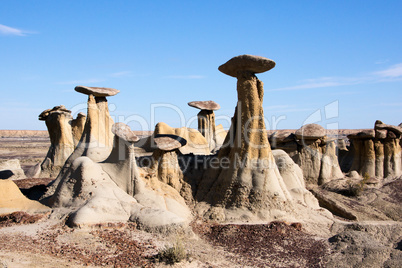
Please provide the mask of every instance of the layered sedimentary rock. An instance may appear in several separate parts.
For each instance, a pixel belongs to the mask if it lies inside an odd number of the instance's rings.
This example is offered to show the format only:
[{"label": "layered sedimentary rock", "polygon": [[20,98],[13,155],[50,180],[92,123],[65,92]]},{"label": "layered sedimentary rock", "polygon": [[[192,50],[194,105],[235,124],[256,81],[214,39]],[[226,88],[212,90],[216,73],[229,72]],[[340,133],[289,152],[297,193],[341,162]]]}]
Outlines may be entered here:
[{"label": "layered sedimentary rock", "polygon": [[175,135],[180,137],[187,141],[187,144],[179,148],[179,151],[183,154],[189,154],[191,153],[197,155],[206,155],[210,154],[209,145],[207,141],[203,135],[197,130],[190,128],[185,127],[179,128],[173,128],[165,123],[161,122],[156,125],[154,130],[153,137],[151,137],[150,141],[152,145],[151,146],[156,149],[157,147],[152,139],[158,135]]},{"label": "layered sedimentary rock", "polygon": [[[134,144],[138,139],[127,125],[118,123],[111,126],[112,121],[109,115],[105,93],[110,95],[117,94],[117,90],[98,88],[86,88],[78,87],[77,91],[89,94],[88,105],[88,114],[82,137],[74,152],[66,162],[61,172],[43,200],[54,209],[61,208],[71,210],[68,222],[71,226],[77,226],[109,222],[134,221],[140,227],[147,229],[168,229],[187,224],[191,218],[191,213],[184,200],[176,190],[167,184],[161,181],[155,176],[142,177],[140,169],[136,166]],[[109,144],[112,137],[113,144]]]},{"label": "layered sedimentary rock", "polygon": [[204,175],[197,192],[196,200],[201,201],[198,205],[198,211],[207,218],[221,221],[234,219],[276,218],[285,211],[291,210],[293,199],[276,165],[275,160],[270,148],[264,122],[264,117],[262,105],[263,99],[263,84],[254,74],[267,71],[275,66],[274,62],[266,58],[247,55],[243,55],[233,58],[219,67],[220,71],[226,74],[237,78],[237,86],[238,100],[237,105],[230,129],[223,146],[220,150],[213,168],[211,165]]},{"label": "layered sedimentary rock", "polygon": [[112,149],[113,143],[113,134],[111,130],[113,124],[113,120],[110,116],[106,96],[113,96],[117,94],[119,90],[108,88],[90,87],[78,86],[74,89],[78,92],[88,95],[88,103],[87,116],[83,132],[79,142],[72,155],[70,161],[80,156],[86,156],[95,161],[103,161],[108,157]]},{"label": "layered sedimentary rock", "polygon": [[153,166],[152,168],[156,173],[159,180],[171,186],[179,192],[181,191],[183,180],[183,174],[180,168],[178,160],[178,153],[180,154],[179,148],[186,145],[187,141],[178,136],[174,135],[156,135],[154,139],[158,149],[154,151],[152,156],[153,160]]},{"label": "layered sedimentary rock", "polygon": [[86,115],[83,113],[79,113],[77,116],[77,118],[72,120],[71,123],[73,140],[74,142],[74,146],[77,146],[81,138],[82,134],[84,130],[86,119]]},{"label": "layered sedimentary rock", "polygon": [[211,101],[197,101],[189,102],[188,105],[201,110],[197,115],[198,121],[198,129],[200,133],[204,136],[207,141],[209,145],[209,150],[212,152],[219,148],[219,144],[217,134],[215,122],[215,116],[214,111],[220,109],[220,105],[215,102],[210,100]]},{"label": "layered sedimentary rock", "polygon": [[394,177],[402,175],[401,142],[402,127],[394,126],[382,123],[378,119],[375,123],[374,130],[365,131],[350,135],[347,136],[351,142],[351,144],[353,155],[353,162],[350,171],[357,171],[360,176],[366,176],[379,178]]},{"label": "layered sedimentary rock", "polygon": [[100,164],[102,168],[118,186],[130,195],[134,195],[136,189],[134,187],[136,180],[139,180],[139,174],[136,162],[134,148],[134,142],[138,141],[139,138],[134,134],[128,126],[123,123],[115,123],[112,128],[113,135],[115,133],[114,140],[113,149],[108,158]]},{"label": "layered sedimentary rock", "polygon": [[42,112],[39,116],[39,120],[45,121],[49,134],[51,145],[46,157],[42,163],[40,177],[56,177],[65,162],[74,150],[75,145],[74,144],[71,125],[72,118],[71,111],[67,110],[63,105],[60,105]]},{"label": "layered sedimentary rock", "polygon": [[[112,96],[117,94],[119,90],[107,88],[76,86],[75,91],[85,94],[88,94],[88,101],[87,116],[81,137],[77,145],[69,155],[56,179],[55,183],[51,186],[46,194],[48,196],[53,194],[57,186],[65,175],[65,173],[72,164],[73,164],[74,160],[82,156],[86,156],[92,160],[98,162],[106,160],[112,151],[114,135],[111,130],[113,124],[113,120],[110,116],[108,108],[108,104],[105,96]],[[82,128],[81,124],[83,119],[82,115],[78,117],[74,127],[76,133]],[[71,124],[68,132],[70,144],[74,146]]]},{"label": "layered sedimentary rock", "polygon": [[285,150],[302,169],[304,178],[307,184],[319,185],[333,179],[342,178],[343,174],[340,168],[337,155],[337,150],[336,141],[328,138],[326,135],[326,130],[318,124],[308,124],[303,126],[294,133],[286,132],[279,135],[275,133],[270,136],[270,141],[274,148]]}]

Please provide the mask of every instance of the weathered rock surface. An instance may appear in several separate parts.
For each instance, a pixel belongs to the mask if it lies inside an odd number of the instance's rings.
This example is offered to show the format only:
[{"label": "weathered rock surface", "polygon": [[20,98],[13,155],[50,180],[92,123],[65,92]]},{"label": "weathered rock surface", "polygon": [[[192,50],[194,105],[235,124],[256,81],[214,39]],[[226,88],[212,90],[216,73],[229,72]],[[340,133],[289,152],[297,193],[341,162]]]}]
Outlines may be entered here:
[{"label": "weathered rock surface", "polygon": [[402,129],[401,127],[384,124],[378,120],[375,123],[374,130],[371,130],[348,135],[348,137],[351,142],[351,151],[353,155],[353,162],[350,171],[357,171],[362,176],[374,177],[380,179],[390,177],[399,177],[402,173],[401,137]]},{"label": "weathered rock surface", "polygon": [[169,185],[175,189],[180,193],[183,185],[183,174],[178,161],[179,148],[186,145],[187,141],[178,136],[174,135],[164,135],[160,134],[153,137],[158,149],[154,151],[152,156],[153,162],[153,166],[152,168],[157,175],[158,179],[163,182]]},{"label": "weathered rock surface", "polygon": [[104,97],[113,96],[120,92],[119,90],[111,88],[99,87],[92,87],[82,86],[78,86],[74,89],[78,92],[88,95],[92,95],[95,97]]},{"label": "weathered rock surface", "polygon": [[40,177],[56,177],[58,173],[59,173],[65,162],[74,150],[75,145],[74,144],[71,123],[72,120],[71,111],[67,110],[63,105],[60,105],[42,112],[39,116],[39,120],[45,121],[48,130],[51,143],[48,153],[41,165],[41,170]]},{"label": "weathered rock surface", "polygon": [[[293,189],[298,188],[301,183],[296,171],[286,174],[288,180],[286,185],[277,166],[269,144],[265,125],[262,105],[263,99],[263,83],[253,74],[272,68],[275,64],[269,59],[246,55],[233,58],[218,69],[237,78],[237,84],[238,102],[229,132],[226,137],[224,144],[216,158],[211,160],[215,165],[210,165],[204,173],[196,194],[196,198],[199,202],[196,207],[197,212],[205,218],[220,221],[250,221],[297,218],[305,216],[313,218],[316,224],[328,224],[330,220],[316,211],[308,214],[301,211],[312,211],[312,208],[306,205],[307,201],[303,198],[310,195],[301,189],[297,199],[292,197],[287,185]],[[298,198],[304,205],[295,202]],[[284,159],[285,164],[292,165]]]},{"label": "weathered rock surface", "polygon": [[130,195],[134,195],[135,191],[135,184],[139,179],[140,175],[136,163],[134,148],[134,142],[138,141],[138,138],[125,123],[115,123],[112,128],[113,134],[115,134],[114,139],[113,149],[108,158],[100,164],[102,168],[118,186]]},{"label": "weathered rock surface", "polygon": [[188,103],[189,106],[201,109],[197,116],[198,120],[198,129],[201,134],[205,137],[209,145],[209,149],[211,152],[215,152],[215,150],[219,149],[216,127],[215,122],[215,117],[214,110],[220,109],[220,105],[213,101],[194,101]]},{"label": "weathered rock surface", "polygon": [[237,78],[239,74],[245,71],[253,74],[265,72],[275,67],[275,62],[264,57],[257,56],[251,55],[242,55],[235,57],[230,60],[226,63],[222,65],[218,68],[221,72],[230,76]]},{"label": "weathered rock surface", "polygon": [[303,126],[295,132],[295,134],[297,138],[302,140],[309,139],[316,140],[322,138],[326,135],[326,133],[325,129],[321,126],[317,124],[308,124]]},{"label": "weathered rock surface", "polygon": [[80,112],[77,116],[77,118],[72,120],[71,123],[74,146],[77,146],[81,138],[82,134],[84,130],[86,120],[86,116],[85,114]]},{"label": "weathered rock surface", "polygon": [[305,184],[302,171],[300,167],[291,159],[287,153],[282,150],[272,150],[273,155],[277,166],[285,184],[290,193],[294,199],[309,207],[317,209],[319,208],[318,200],[305,188]]},{"label": "weathered rock surface", "polygon": [[[402,254],[401,250],[402,226],[401,222],[363,222],[350,224],[340,227],[341,231],[328,240],[332,250],[331,254],[327,255],[325,267],[399,267],[402,262]],[[333,228],[337,228],[336,224]]]},{"label": "weathered rock surface", "polygon": [[31,214],[36,213],[44,213],[52,211],[49,207],[47,207],[36,201],[30,200],[23,195],[17,185],[11,180],[0,180],[0,215],[14,213],[12,212],[21,211],[26,212]]},{"label": "weathered rock surface", "polygon": [[[128,126],[122,123],[113,124],[114,143],[113,149],[105,160],[97,162],[87,156],[72,156],[55,182],[54,193],[46,199],[47,203],[54,208],[68,208],[71,212],[68,223],[73,226],[89,225],[98,223],[134,221],[141,227],[147,229],[165,230],[185,226],[191,218],[191,213],[184,200],[175,189],[160,181],[156,177],[148,176],[146,180],[139,174],[144,173],[137,167],[134,152],[134,142],[138,141],[138,137],[134,134]],[[97,129],[94,135],[108,131],[108,124],[100,124],[103,129]],[[90,138],[93,133],[86,123],[84,134]],[[89,111],[87,122],[96,117]],[[93,96],[89,96],[89,104],[93,105]],[[107,107],[103,107],[103,115],[107,111]],[[96,111],[95,115],[100,115]]]},{"label": "weathered rock surface", "polygon": [[217,103],[211,100],[207,101],[193,101],[188,103],[189,106],[202,110],[208,110],[213,111],[218,110],[220,109],[220,105]]},{"label": "weathered rock surface", "polygon": [[310,189],[319,201],[321,206],[328,209],[335,215],[351,220],[387,220],[402,221],[402,208],[400,204],[402,197],[400,190],[402,187],[402,178],[384,180],[386,181],[365,179],[360,176],[333,180],[319,187]]},{"label": "weathered rock surface", "polygon": [[[65,162],[54,183],[48,190],[44,197],[50,197],[55,191],[57,186],[66,175],[65,174],[76,159],[82,156],[86,156],[96,162],[100,162],[106,160],[109,156],[112,150],[114,136],[111,130],[112,129],[113,121],[109,114],[108,103],[105,97],[97,97],[91,94],[88,97],[87,119],[86,117],[84,129],[78,144]],[[72,132],[70,126],[71,143],[73,144]]]},{"label": "weathered rock surface", "polygon": [[0,163],[0,180],[3,179],[8,179],[12,180],[25,178],[25,174],[23,169],[21,168],[20,161],[17,159],[11,159],[9,160],[1,160]]},{"label": "weathered rock surface", "polygon": [[207,141],[203,135],[197,130],[190,128],[185,127],[179,128],[173,128],[163,122],[159,122],[155,127],[153,134],[149,137],[140,140],[136,143],[136,147],[140,147],[147,152],[151,152],[156,151],[157,147],[154,141],[154,137],[158,135],[175,135],[180,137],[187,141],[186,145],[179,148],[179,151],[183,154],[206,155],[210,155],[209,146]]},{"label": "weathered rock surface", "polygon": [[356,199],[346,197],[340,194],[315,187],[310,190],[318,200],[321,207],[328,209],[333,214],[346,219],[351,220],[355,220],[359,221],[366,220],[392,220],[383,213],[378,209],[371,207],[367,206],[367,204],[360,202]]}]

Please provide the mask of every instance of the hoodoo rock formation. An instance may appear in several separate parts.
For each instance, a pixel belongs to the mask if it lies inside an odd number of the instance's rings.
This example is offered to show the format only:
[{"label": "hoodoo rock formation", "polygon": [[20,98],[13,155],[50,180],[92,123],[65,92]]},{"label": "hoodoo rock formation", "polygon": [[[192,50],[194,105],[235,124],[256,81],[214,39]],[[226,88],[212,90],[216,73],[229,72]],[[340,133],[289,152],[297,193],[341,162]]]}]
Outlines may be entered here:
[{"label": "hoodoo rock formation", "polygon": [[77,118],[72,120],[71,123],[74,146],[77,146],[81,138],[82,134],[84,130],[86,120],[86,116],[84,113],[80,112],[79,114],[78,112]]},{"label": "hoodoo rock formation", "polygon": [[[47,191],[46,196],[52,195],[56,189],[57,186],[65,175],[65,173],[72,164],[74,160],[82,156],[86,156],[92,160],[98,162],[104,161],[110,154],[112,150],[114,136],[111,130],[113,123],[113,121],[109,114],[108,104],[105,96],[115,96],[120,90],[109,88],[90,87],[78,86],[74,89],[78,92],[88,95],[87,111],[87,115],[82,134],[78,143],[73,152],[69,154],[68,158],[65,162],[62,169],[58,175],[54,184]],[[82,115],[77,117],[77,120],[73,127],[76,133],[83,127],[80,125],[84,117]],[[73,136],[71,127],[70,125],[69,132],[71,144],[73,144]]]},{"label": "hoodoo rock formation", "polygon": [[[191,213],[184,200],[174,188],[152,176],[141,177],[141,170],[137,166],[135,156],[134,144],[138,139],[127,125],[120,123],[111,125],[113,122],[109,115],[105,96],[111,96],[117,94],[118,90],[101,88],[77,87],[76,90],[89,95],[88,104],[88,113],[82,137],[76,148],[64,165],[56,180],[42,200],[55,209],[62,208],[70,210],[68,223],[73,226],[87,225],[107,222],[134,221],[141,227],[148,229],[173,228],[187,224],[191,218]],[[109,143],[112,138],[113,146]]]},{"label": "hoodoo rock formation", "polygon": [[216,139],[218,139],[215,122],[215,116],[214,111],[220,109],[220,105],[215,102],[211,100],[209,101],[193,101],[188,103],[189,106],[202,110],[197,114],[198,122],[198,129],[201,134],[205,137],[209,145],[209,149],[212,153],[218,147],[218,143],[219,145],[223,144]]},{"label": "hoodoo rock formation", "polygon": [[358,172],[360,176],[367,176],[380,179],[388,177],[396,177],[402,175],[401,140],[402,128],[398,126],[394,126],[382,123],[378,119],[375,123],[374,130],[368,130],[353,134],[347,136],[351,142],[351,150],[353,153],[353,162],[350,171],[354,171]]},{"label": "hoodoo rock formation", "polygon": [[118,186],[130,195],[134,196],[135,190],[135,182],[139,180],[139,173],[136,162],[134,148],[134,143],[139,140],[139,139],[125,123],[115,123],[112,127],[112,133],[115,135],[113,149],[108,158],[100,164],[102,168]]},{"label": "hoodoo rock formation", "polygon": [[154,139],[158,149],[154,151],[152,156],[153,160],[153,169],[156,173],[159,180],[171,186],[179,192],[182,187],[183,178],[183,174],[180,168],[178,160],[178,153],[180,154],[178,149],[185,145],[186,145],[187,141],[178,136],[174,135],[156,135]]},{"label": "hoodoo rock formation", "polygon": [[56,177],[60,171],[65,162],[74,150],[75,144],[74,146],[73,135],[71,125],[73,118],[70,110],[68,110],[62,105],[43,111],[39,116],[39,120],[45,121],[49,134],[51,145],[46,157],[42,163],[40,175],[42,177]]},{"label": "hoodoo rock formation", "polygon": [[110,116],[106,96],[113,96],[120,92],[119,90],[110,88],[92,87],[78,86],[74,88],[78,92],[88,95],[88,105],[87,116],[83,132],[79,142],[71,157],[71,161],[80,156],[86,156],[95,161],[103,161],[108,157],[112,149],[113,143],[113,134],[111,129],[114,122]]},{"label": "hoodoo rock formation", "polygon": [[215,162],[220,164],[209,168],[204,176],[197,193],[197,200],[202,201],[198,206],[198,211],[208,218],[222,221],[237,220],[276,219],[292,209],[293,199],[276,165],[269,143],[264,121],[264,115],[262,106],[263,98],[263,84],[254,74],[270,70],[275,66],[275,62],[266,58],[248,55],[241,55],[233,58],[219,67],[220,71],[237,79],[238,102],[229,132]]},{"label": "hoodoo rock formation", "polygon": [[273,133],[269,139],[274,149],[283,149],[302,169],[304,179],[307,184],[320,185],[334,179],[342,178],[344,176],[338,162],[336,140],[330,139],[326,136],[326,130],[318,124],[308,124],[303,126],[294,133],[289,132],[279,133],[281,134]]},{"label": "hoodoo rock formation", "polygon": [[158,135],[175,135],[180,137],[184,139],[187,143],[183,146],[178,149],[183,154],[189,154],[191,153],[197,155],[210,155],[209,147],[208,143],[204,136],[197,130],[190,128],[185,127],[179,128],[173,128],[163,122],[159,122],[155,127],[154,131],[153,136],[151,136],[149,141],[153,149],[156,149],[157,147],[153,138]]},{"label": "hoodoo rock formation", "polygon": [[342,178],[343,174],[340,168],[336,152],[335,140],[331,140],[326,137],[326,132],[324,128],[316,124],[308,124],[303,126],[295,132],[296,141],[298,144],[298,152],[294,158],[296,163],[302,168],[305,181],[310,184],[320,185],[332,179]]}]

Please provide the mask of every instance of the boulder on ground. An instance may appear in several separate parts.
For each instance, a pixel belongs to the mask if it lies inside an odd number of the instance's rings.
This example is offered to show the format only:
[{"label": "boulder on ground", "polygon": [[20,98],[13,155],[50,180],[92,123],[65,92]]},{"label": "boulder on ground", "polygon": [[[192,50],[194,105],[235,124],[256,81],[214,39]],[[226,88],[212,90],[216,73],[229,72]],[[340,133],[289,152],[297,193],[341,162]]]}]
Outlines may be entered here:
[{"label": "boulder on ground", "polygon": [[21,168],[20,161],[17,159],[12,159],[8,160],[1,160],[0,163],[0,180],[3,179],[10,179],[12,180],[25,178],[24,170]]}]

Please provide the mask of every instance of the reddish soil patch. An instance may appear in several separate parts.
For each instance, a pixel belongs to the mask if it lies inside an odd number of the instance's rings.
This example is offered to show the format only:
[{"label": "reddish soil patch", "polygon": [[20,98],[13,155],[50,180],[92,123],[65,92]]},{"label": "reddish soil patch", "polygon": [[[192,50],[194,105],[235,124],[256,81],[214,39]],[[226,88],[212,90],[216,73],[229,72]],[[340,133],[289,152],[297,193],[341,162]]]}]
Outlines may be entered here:
[{"label": "reddish soil patch", "polygon": [[152,267],[152,257],[155,253],[155,247],[151,240],[146,240],[140,241],[133,239],[132,234],[136,232],[135,225],[130,224],[126,224],[122,228],[121,226],[103,227],[94,227],[94,230],[89,232],[92,238],[98,240],[98,243],[89,246],[82,242],[63,241],[63,237],[73,237],[77,230],[62,226],[56,225],[34,237],[30,236],[19,235],[18,237],[3,235],[0,241],[0,247],[3,250],[16,250],[38,254],[52,256],[59,259],[63,259],[69,262],[83,265],[96,266],[121,267]]},{"label": "reddish soil patch", "polygon": [[35,186],[46,186],[54,180],[55,179],[49,178],[26,178],[28,179],[14,180],[14,183],[21,189],[29,189]]},{"label": "reddish soil patch", "polygon": [[44,214],[39,214],[31,215],[21,211],[17,211],[19,212],[14,212],[10,214],[0,216],[0,228],[3,227],[7,227],[18,224],[31,224],[37,222],[46,217],[48,216]]},{"label": "reddish soil patch", "polygon": [[227,251],[234,254],[233,259],[239,264],[244,264],[256,267],[320,267],[324,266],[324,256],[329,253],[329,248],[327,244],[324,240],[317,240],[312,236],[302,232],[300,223],[289,225],[283,222],[272,222],[268,224],[248,225],[236,225],[232,224],[224,225],[193,224],[193,230],[215,246],[223,247]]}]

